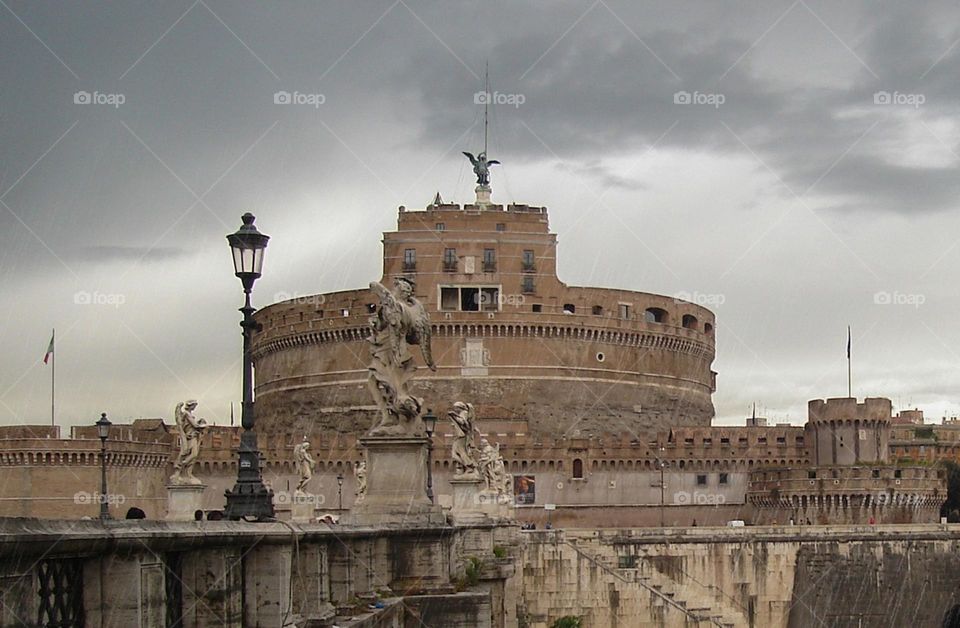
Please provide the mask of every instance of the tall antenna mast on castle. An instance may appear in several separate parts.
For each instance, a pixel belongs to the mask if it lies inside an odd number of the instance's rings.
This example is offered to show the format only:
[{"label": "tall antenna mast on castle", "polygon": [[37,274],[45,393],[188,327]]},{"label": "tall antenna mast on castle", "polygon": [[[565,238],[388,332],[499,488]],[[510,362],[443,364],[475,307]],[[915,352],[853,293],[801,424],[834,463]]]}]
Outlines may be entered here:
[{"label": "tall antenna mast on castle", "polygon": [[489,71],[488,73],[489,64],[488,59],[485,63],[485,93],[486,97],[484,103],[484,156],[486,156],[488,148],[488,111],[490,98],[491,98],[489,86]]},{"label": "tall antenna mast on castle", "polygon": [[[496,160],[491,160],[487,158],[488,138],[488,118],[489,106],[492,96],[489,91],[488,61],[485,67],[485,85],[482,93],[484,109],[484,144],[483,151],[475,157],[472,153],[464,151],[463,155],[469,159],[473,167],[473,171],[477,178],[476,197],[476,205],[483,209],[491,206],[491,190],[489,180],[489,166],[501,164]],[[475,98],[475,103],[480,104]]]}]

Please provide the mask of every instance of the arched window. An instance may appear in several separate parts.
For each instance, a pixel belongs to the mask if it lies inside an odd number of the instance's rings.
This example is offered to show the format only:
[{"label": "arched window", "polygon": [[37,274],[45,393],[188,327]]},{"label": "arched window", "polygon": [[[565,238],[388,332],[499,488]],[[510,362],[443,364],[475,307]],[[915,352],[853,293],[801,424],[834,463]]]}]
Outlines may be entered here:
[{"label": "arched window", "polygon": [[698,321],[696,317],[689,314],[685,314],[682,318],[682,327],[690,329],[697,329],[697,325]]},{"label": "arched window", "polygon": [[563,305],[563,313],[567,314],[571,314],[575,313],[575,306],[574,304],[570,304],[569,303]]},{"label": "arched window", "polygon": [[668,317],[668,313],[664,310],[660,308],[648,308],[645,312],[645,321],[649,323],[658,323],[663,324],[667,323]]},{"label": "arched window", "polygon": [[573,460],[573,479],[583,479],[583,460],[578,458]]},{"label": "arched window", "polygon": [[711,334],[713,331],[713,325],[710,323],[705,323],[704,326],[704,333],[707,334]]}]

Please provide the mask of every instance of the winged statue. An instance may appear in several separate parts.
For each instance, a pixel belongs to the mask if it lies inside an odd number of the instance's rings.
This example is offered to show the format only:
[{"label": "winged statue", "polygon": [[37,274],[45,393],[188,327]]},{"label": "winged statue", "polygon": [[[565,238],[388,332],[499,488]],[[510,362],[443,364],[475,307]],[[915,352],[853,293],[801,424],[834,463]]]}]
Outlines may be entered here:
[{"label": "winged statue", "polygon": [[473,170],[477,177],[477,181],[478,185],[489,186],[489,165],[500,165],[501,162],[494,160],[488,160],[485,151],[474,157],[472,153],[463,151],[463,153],[470,161],[473,166]]},{"label": "winged statue", "polygon": [[380,422],[371,430],[370,435],[407,434],[420,434],[424,430],[420,419],[423,401],[409,393],[409,383],[416,369],[410,349],[411,345],[419,345],[425,363],[432,371],[436,370],[431,351],[431,335],[429,314],[414,295],[415,286],[413,280],[405,277],[397,277],[394,282],[394,290],[390,291],[379,282],[372,282],[369,287],[379,299],[379,304],[370,320],[371,332],[369,339],[372,360],[368,370],[368,385],[380,411]]}]

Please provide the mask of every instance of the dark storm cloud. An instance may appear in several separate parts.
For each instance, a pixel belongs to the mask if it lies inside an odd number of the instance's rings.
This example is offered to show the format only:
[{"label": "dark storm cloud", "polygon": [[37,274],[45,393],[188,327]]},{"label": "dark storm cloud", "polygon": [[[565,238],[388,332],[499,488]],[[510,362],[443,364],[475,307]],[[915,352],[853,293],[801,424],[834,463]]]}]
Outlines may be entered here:
[{"label": "dark storm cloud", "polygon": [[[0,269],[9,287],[0,305],[11,321],[0,334],[7,357],[0,384],[14,384],[45,347],[49,327],[76,323],[77,337],[112,348],[102,368],[87,368],[89,397],[126,399],[128,413],[167,415],[170,397],[187,391],[155,383],[171,374],[223,401],[234,395],[236,377],[220,375],[236,357],[233,282],[223,235],[237,228],[239,214],[251,209],[274,239],[257,302],[278,291],[296,293],[364,285],[377,273],[377,232],[391,227],[395,205],[424,202],[439,188],[446,198],[464,149],[476,152],[482,142],[482,107],[474,102],[488,61],[492,88],[505,100],[491,109],[491,156],[505,161],[495,185],[501,195],[514,165],[548,187],[529,200],[539,202],[569,177],[583,178],[627,208],[661,183],[629,166],[646,156],[731,167],[730,197],[745,189],[738,214],[698,215],[683,203],[722,201],[716,191],[696,189],[704,172],[668,173],[679,194],[651,197],[643,230],[614,217],[601,205],[564,237],[586,259],[604,251],[587,280],[645,289],[668,273],[668,292],[701,282],[699,267],[736,271],[709,290],[754,296],[757,286],[780,289],[781,274],[800,266],[768,211],[771,189],[786,201],[798,194],[832,220],[901,214],[937,233],[938,272],[952,262],[949,213],[958,195],[960,30],[955,6],[946,2],[593,2],[423,1],[258,3],[186,0],[116,3],[8,2],[0,21]],[[797,337],[770,349],[791,357],[805,350],[823,321],[802,321],[804,308],[836,316],[837,285],[829,303],[815,279],[793,273],[790,286],[805,297],[795,303],[782,293],[765,295],[763,306],[723,310],[722,316],[756,324],[735,328],[751,351],[723,347],[724,372],[750,375],[748,365],[760,355],[780,372],[783,364],[754,344],[757,326],[791,326]],[[124,306],[104,311],[74,303],[76,290],[126,295]],[[821,249],[822,225],[815,222],[797,248],[824,267],[837,262]],[[39,379],[0,398],[27,412],[44,393]],[[874,105],[877,92],[924,95],[922,107]],[[910,262],[891,253],[902,234],[871,232],[891,268]],[[280,92],[315,98],[297,107],[274,102]],[[560,226],[583,200],[578,197],[552,215]],[[816,382],[818,366],[796,368],[796,381]],[[639,247],[630,232],[659,234],[652,247]],[[770,379],[787,404],[795,404],[796,390]],[[169,342],[170,329],[190,329],[190,341]],[[740,231],[756,224],[771,228],[739,241]],[[190,362],[185,346],[207,362],[183,374]],[[709,233],[686,233],[691,218]],[[827,236],[828,244],[845,256],[849,249]],[[642,275],[616,274],[633,263]],[[107,388],[120,371],[125,387]],[[901,286],[895,279],[865,292]],[[64,381],[70,383],[69,360],[63,359]],[[676,102],[685,93],[702,104]],[[890,333],[918,327],[910,321]]]}]

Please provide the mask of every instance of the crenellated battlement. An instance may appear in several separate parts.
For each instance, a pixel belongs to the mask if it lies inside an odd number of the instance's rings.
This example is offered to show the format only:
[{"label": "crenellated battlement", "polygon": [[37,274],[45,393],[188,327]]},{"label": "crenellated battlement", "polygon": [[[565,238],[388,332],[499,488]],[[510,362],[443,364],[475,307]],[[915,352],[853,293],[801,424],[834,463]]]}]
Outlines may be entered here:
[{"label": "crenellated battlement", "polygon": [[884,421],[889,422],[892,418],[892,403],[888,398],[866,398],[859,404],[856,398],[842,398],[816,399],[808,401],[808,418],[809,422],[844,421]]}]

